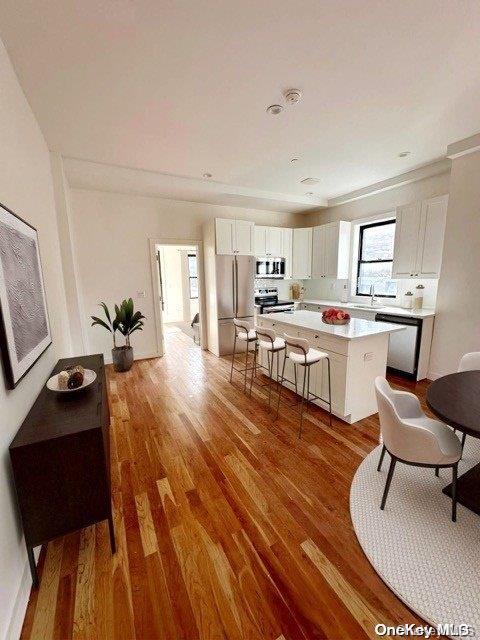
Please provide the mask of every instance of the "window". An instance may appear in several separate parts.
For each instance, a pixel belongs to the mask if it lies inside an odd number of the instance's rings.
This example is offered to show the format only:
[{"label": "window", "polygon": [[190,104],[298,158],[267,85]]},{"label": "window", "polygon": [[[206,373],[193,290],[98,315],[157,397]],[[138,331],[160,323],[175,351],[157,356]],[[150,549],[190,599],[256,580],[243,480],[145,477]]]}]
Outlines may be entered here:
[{"label": "window", "polygon": [[188,267],[189,283],[190,299],[198,299],[198,283],[197,262],[197,258],[196,254],[188,254]]},{"label": "window", "polygon": [[392,273],[395,227],[395,220],[388,220],[360,226],[356,295],[361,296],[370,296],[371,286],[374,285],[375,295],[381,297],[396,297],[397,284],[392,278]]}]

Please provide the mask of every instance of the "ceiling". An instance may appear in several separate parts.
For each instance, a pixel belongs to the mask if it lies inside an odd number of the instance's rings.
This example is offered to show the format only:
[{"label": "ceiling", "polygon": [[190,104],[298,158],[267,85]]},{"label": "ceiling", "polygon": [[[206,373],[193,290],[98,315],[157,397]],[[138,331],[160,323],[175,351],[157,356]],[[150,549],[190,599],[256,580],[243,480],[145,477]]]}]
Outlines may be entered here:
[{"label": "ceiling", "polygon": [[[0,7],[0,33],[50,148],[69,158],[92,161],[73,172],[80,183],[95,179],[95,167],[112,164],[117,176],[129,167],[155,185],[156,195],[221,202],[229,198],[250,207],[252,199],[276,210],[306,211],[326,204],[326,200],[386,179],[445,156],[446,145],[480,131],[480,3],[476,0],[255,0],[160,1],[156,0],[48,0],[2,0]],[[292,86],[303,91],[301,103],[287,107],[281,94]],[[281,103],[285,110],[276,117],[266,113],[267,105]],[[299,182],[306,177],[319,178],[318,185],[306,187]],[[409,150],[411,155],[399,159],[398,153]],[[202,178],[205,171],[214,175],[210,181]]]}]

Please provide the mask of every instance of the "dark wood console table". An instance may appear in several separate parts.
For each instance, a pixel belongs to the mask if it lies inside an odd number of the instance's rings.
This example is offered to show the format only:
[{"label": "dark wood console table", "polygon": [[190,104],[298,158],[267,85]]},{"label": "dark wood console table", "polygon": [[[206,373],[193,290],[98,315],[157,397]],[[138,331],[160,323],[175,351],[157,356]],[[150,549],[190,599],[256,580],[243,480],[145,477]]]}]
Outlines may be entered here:
[{"label": "dark wood console table", "polygon": [[97,378],[93,384],[83,390],[68,394],[56,394],[44,386],[10,446],[10,453],[15,484],[34,587],[38,585],[38,576],[33,552],[33,548],[61,536],[101,521],[108,520],[112,553],[116,550],[111,506],[109,426],[110,420],[103,354],[59,360],[52,373],[56,374],[71,364],[79,364],[96,372]]}]

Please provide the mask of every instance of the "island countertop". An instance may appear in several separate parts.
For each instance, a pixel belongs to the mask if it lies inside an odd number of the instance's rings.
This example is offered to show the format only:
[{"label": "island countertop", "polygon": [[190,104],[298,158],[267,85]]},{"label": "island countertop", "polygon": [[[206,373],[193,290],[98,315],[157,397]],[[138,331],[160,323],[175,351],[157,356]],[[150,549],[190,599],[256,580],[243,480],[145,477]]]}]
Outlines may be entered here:
[{"label": "island countertop", "polygon": [[266,320],[281,323],[295,327],[314,331],[345,340],[353,340],[381,334],[387,334],[404,330],[404,326],[397,324],[378,322],[356,318],[351,318],[349,323],[345,325],[330,325],[323,322],[322,317],[318,312],[305,310],[298,310],[291,313],[287,313],[283,312],[261,316],[262,320]]}]

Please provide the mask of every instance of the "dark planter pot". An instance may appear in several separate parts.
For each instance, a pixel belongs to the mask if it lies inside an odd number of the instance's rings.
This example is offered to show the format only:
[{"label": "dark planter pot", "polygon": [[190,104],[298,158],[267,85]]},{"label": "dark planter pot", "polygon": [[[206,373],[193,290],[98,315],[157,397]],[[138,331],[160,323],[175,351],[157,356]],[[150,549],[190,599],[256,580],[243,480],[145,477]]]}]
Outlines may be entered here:
[{"label": "dark planter pot", "polygon": [[124,372],[128,371],[132,367],[134,359],[133,349],[130,345],[130,347],[116,347],[112,349],[112,359],[115,371],[120,372]]}]

